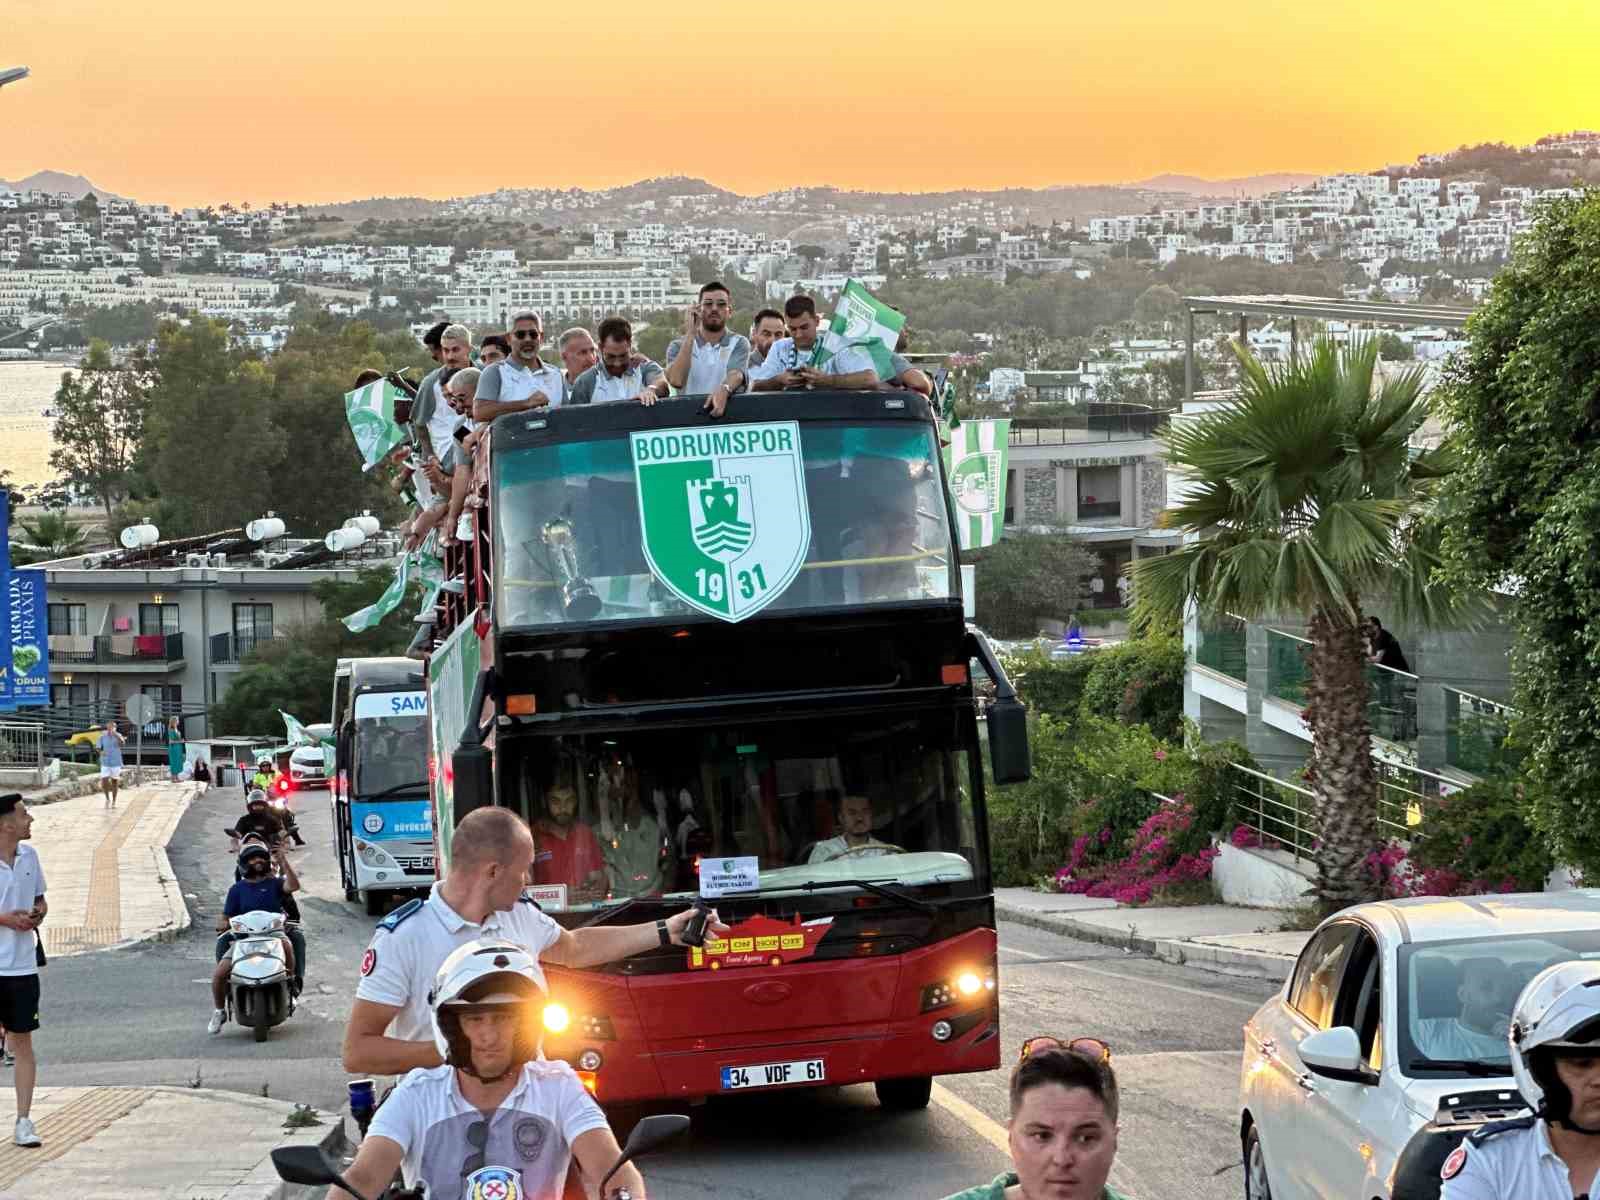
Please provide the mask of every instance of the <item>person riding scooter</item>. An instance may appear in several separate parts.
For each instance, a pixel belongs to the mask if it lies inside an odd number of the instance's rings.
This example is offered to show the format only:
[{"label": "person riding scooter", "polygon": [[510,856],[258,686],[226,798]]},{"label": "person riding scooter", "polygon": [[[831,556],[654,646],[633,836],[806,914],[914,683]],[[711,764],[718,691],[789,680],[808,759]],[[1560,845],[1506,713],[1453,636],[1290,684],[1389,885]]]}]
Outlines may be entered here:
[{"label": "person riding scooter", "polygon": [[[207,1028],[208,1034],[217,1035],[226,1019],[228,984],[231,968],[228,950],[234,940],[229,928],[229,918],[251,911],[265,911],[287,915],[286,901],[300,886],[294,870],[281,850],[273,852],[253,840],[240,851],[238,863],[242,878],[230,888],[216,926],[221,934],[217,941],[218,964],[212,979],[214,1010]],[[294,993],[298,995],[303,985],[305,950],[303,933],[293,928],[284,931],[289,942],[288,965],[294,977]],[[282,876],[272,873],[274,864],[282,871]]]},{"label": "person riding scooter", "polygon": [[251,789],[246,798],[246,813],[228,831],[233,852],[237,854],[244,839],[252,834],[262,838],[271,849],[276,849],[284,843],[287,837],[282,819],[273,811],[265,791],[261,789]]},{"label": "person riding scooter", "polygon": [[[576,1158],[587,1179],[601,1180],[621,1154],[606,1117],[567,1062],[542,1060],[539,1043],[545,992],[543,970],[526,949],[489,937],[462,944],[445,959],[435,976],[431,993],[434,1039],[445,1065],[411,1070],[377,1110],[345,1179],[363,1195],[376,1196],[401,1168],[407,1188],[426,1183],[429,1195],[440,1197],[518,1196],[534,1198],[561,1195],[571,1160]],[[645,1195],[642,1177],[631,1163],[616,1171],[604,1189],[605,1200]],[[350,1194],[335,1186],[327,1200],[346,1200]]]}]

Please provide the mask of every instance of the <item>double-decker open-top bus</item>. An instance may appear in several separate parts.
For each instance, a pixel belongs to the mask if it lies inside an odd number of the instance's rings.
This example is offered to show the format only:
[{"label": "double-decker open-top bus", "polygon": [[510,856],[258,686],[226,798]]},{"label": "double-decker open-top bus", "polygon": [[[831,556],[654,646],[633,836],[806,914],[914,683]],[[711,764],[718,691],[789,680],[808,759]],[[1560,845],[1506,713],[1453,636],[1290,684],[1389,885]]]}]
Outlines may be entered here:
[{"label": "double-decker open-top bus", "polygon": [[749,1088],[873,1082],[884,1105],[925,1105],[934,1075],[995,1068],[999,1057],[997,952],[978,722],[968,664],[976,656],[1001,683],[986,723],[995,780],[1027,777],[1025,717],[985,640],[967,628],[938,434],[921,397],[903,391],[739,396],[720,421],[699,413],[699,399],[554,409],[501,417],[476,462],[475,540],[453,551],[448,573],[464,575],[464,591],[442,593],[429,665],[437,853],[444,868],[453,824],[477,805],[507,805],[535,829],[534,897],[565,926],[629,923],[672,915],[704,894],[732,931],[697,948],[663,947],[594,970],[552,969],[545,1054],[570,1060],[603,1103],[707,1095]]}]

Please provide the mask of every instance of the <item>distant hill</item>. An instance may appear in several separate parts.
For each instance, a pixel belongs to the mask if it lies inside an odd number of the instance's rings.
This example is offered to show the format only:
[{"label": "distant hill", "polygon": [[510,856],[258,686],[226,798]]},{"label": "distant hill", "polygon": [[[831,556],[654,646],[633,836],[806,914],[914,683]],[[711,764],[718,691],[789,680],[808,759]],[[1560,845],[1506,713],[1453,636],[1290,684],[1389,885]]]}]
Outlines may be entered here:
[{"label": "distant hill", "polygon": [[444,202],[417,197],[380,197],[333,204],[307,206],[307,215],[318,218],[337,218],[354,224],[369,220],[383,221],[412,220],[433,216],[442,211]]},{"label": "distant hill", "polygon": [[36,172],[23,179],[15,181],[0,180],[0,185],[19,192],[37,188],[51,193],[70,192],[76,199],[92,191],[101,199],[111,198],[122,199],[117,195],[95,185],[83,176],[50,170]]},{"label": "distant hill", "polygon": [[1282,172],[1227,179],[1211,179],[1179,174],[1162,174],[1127,186],[1149,190],[1207,196],[1243,196],[1256,197],[1301,186],[1315,181],[1319,176],[1311,174]]}]

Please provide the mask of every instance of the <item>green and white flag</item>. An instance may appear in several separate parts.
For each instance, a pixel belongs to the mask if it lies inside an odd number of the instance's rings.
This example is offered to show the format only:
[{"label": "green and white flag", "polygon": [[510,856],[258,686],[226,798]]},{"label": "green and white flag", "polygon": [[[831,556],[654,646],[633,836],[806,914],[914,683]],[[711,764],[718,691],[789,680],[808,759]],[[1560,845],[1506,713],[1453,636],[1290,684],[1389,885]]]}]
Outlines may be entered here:
[{"label": "green and white flag", "polygon": [[405,554],[399,561],[392,581],[375,602],[343,618],[343,623],[350,632],[359,633],[373,628],[398,606],[404,597],[409,580],[413,554]]},{"label": "green and white flag", "polygon": [[395,421],[395,403],[401,392],[386,380],[380,380],[344,394],[347,419],[363,460],[363,471],[371,470],[407,438],[407,432]]},{"label": "green and white flag", "polygon": [[863,285],[853,278],[848,280],[837,301],[833,316],[826,332],[830,335],[825,341],[830,354],[845,346],[858,347],[869,355],[880,377],[886,379],[893,378],[892,355],[905,321],[904,315],[880,301]]},{"label": "green and white flag", "polygon": [[962,550],[993,545],[1002,533],[1008,463],[1009,419],[964,422],[950,430],[951,442],[944,451],[950,489],[956,510],[959,541]]},{"label": "green and white flag", "polygon": [[290,714],[279,710],[281,716],[285,721],[288,739],[291,744],[299,746],[313,746],[317,744],[317,739],[312,736],[303,724]]}]

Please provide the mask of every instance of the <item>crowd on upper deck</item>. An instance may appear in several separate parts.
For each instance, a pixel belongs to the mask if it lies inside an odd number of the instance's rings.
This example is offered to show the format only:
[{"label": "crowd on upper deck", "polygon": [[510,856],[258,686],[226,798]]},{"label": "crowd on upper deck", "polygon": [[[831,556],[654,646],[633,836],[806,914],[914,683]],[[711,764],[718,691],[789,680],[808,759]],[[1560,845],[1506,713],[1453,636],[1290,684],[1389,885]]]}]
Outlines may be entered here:
[{"label": "crowd on upper deck", "polygon": [[[408,528],[408,545],[416,546],[435,528],[445,543],[455,537],[466,499],[473,453],[487,426],[504,413],[599,403],[653,404],[674,395],[705,396],[705,412],[721,417],[733,395],[750,391],[903,389],[934,397],[931,377],[904,358],[905,332],[884,369],[862,348],[825,335],[813,298],[799,294],[786,299],[782,311],[766,307],[755,314],[747,335],[733,330],[732,294],[726,285],[714,280],[700,287],[697,301],[685,309],[682,333],[667,346],[664,366],[637,351],[632,324],[621,315],[604,318],[593,335],[581,325],[567,329],[554,340],[560,367],[542,358],[545,333],[542,315],[533,311],[517,312],[507,330],[483,334],[476,343],[465,325],[440,321],[422,339],[436,365],[415,390],[408,426],[411,443],[398,452],[408,465],[403,481],[414,489],[420,514]],[[360,387],[380,377],[365,371],[355,382]]]}]

